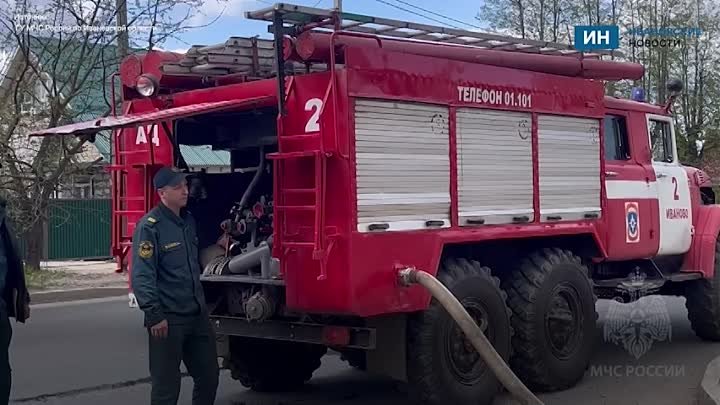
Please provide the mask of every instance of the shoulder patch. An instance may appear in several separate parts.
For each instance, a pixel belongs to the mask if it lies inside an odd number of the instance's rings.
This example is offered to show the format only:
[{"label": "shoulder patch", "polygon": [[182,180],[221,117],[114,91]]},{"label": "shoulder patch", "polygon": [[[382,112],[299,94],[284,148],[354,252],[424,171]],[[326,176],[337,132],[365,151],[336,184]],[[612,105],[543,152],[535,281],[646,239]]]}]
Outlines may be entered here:
[{"label": "shoulder patch", "polygon": [[157,221],[158,220],[153,217],[148,217],[147,220],[149,223],[156,223]]},{"label": "shoulder patch", "polygon": [[152,257],[154,252],[154,247],[151,241],[142,241],[139,245],[139,251],[138,253],[140,257],[144,259],[148,259]]}]

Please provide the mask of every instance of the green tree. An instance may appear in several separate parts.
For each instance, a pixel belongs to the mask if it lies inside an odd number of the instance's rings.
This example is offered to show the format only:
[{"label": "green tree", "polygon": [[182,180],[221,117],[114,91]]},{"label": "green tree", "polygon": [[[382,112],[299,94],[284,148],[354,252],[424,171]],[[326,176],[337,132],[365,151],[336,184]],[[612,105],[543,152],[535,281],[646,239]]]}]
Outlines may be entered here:
[{"label": "green tree", "polygon": [[122,29],[111,29],[118,24],[116,0],[0,0],[0,40],[8,56],[0,75],[0,158],[2,165],[0,176],[0,191],[11,196],[14,218],[25,242],[27,265],[39,267],[49,200],[64,176],[83,169],[77,156],[84,151],[88,138],[62,137],[27,138],[32,129],[45,128],[112,113],[108,77],[117,70],[120,58],[115,46],[119,34],[125,33],[131,47],[149,49],[180,31],[191,28],[189,21],[201,8],[202,0],[140,0],[127,4],[127,17],[121,17],[128,24]]},{"label": "green tree", "polygon": [[[498,0],[483,3],[477,18],[496,32],[534,39],[572,43],[574,25],[601,24],[620,26],[622,57],[610,56],[615,59],[640,63],[646,68],[642,80],[611,82],[606,84],[607,94],[628,97],[633,86],[645,88],[648,102],[664,105],[668,97],[665,85],[670,78],[679,78],[685,89],[674,105],[680,157],[685,164],[707,167],[720,167],[720,144],[720,73],[717,68],[720,64],[720,10],[716,2],[705,0],[584,0],[580,1],[556,0]],[[700,28],[702,35],[675,38],[659,37],[641,37],[630,34],[634,28],[648,29],[671,28]],[[648,40],[679,39],[681,43],[662,47],[633,46],[631,40]],[[719,170],[711,175],[720,175]]]}]

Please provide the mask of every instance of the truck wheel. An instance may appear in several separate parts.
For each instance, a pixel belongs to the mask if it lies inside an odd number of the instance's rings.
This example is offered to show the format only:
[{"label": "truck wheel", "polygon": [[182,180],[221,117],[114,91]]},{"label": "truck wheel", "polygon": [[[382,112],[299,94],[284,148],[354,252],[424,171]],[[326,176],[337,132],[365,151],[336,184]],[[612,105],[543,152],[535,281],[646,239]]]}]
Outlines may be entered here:
[{"label": "truck wheel", "polygon": [[299,389],[312,378],[313,372],[320,367],[322,358],[328,350],[325,346],[301,343],[237,337],[230,337],[230,358],[226,359],[225,367],[230,369],[232,378],[240,381],[242,385],[258,392],[271,392],[294,391]]},{"label": "truck wheel", "polygon": [[598,317],[595,307],[596,298],[589,277],[589,271],[580,258],[568,251],[555,248],[535,252],[521,262],[519,269],[509,274],[502,285],[508,294],[509,306],[512,312],[513,342],[513,354],[510,364],[514,371],[529,388],[538,391],[554,391],[570,388],[581,380],[590,362],[595,340],[596,321]]},{"label": "truck wheel", "polygon": [[693,330],[697,336],[704,340],[715,341],[720,341],[720,240],[715,245],[715,263],[713,276],[709,279],[699,279],[686,282],[686,286],[685,295],[689,321]]},{"label": "truck wheel", "polygon": [[[436,300],[432,299],[428,310],[409,316],[408,325],[407,367],[409,390],[418,402],[435,405],[454,404],[489,404],[500,389],[499,382],[457,325],[455,321]],[[511,337],[510,314],[506,304],[506,295],[499,287],[499,280],[491,275],[490,269],[472,261],[452,258],[444,261],[437,277],[463,305],[485,333],[497,352],[507,361],[511,348]]]}]

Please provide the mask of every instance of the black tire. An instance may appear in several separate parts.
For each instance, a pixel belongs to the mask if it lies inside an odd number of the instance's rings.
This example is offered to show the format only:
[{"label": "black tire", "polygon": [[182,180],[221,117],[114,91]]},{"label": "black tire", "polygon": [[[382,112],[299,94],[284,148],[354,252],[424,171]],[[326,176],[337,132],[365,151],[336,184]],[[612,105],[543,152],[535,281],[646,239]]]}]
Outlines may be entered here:
[{"label": "black tire", "polygon": [[[533,253],[523,260],[518,268],[511,272],[503,282],[503,287],[508,294],[508,303],[512,312],[513,342],[513,354],[510,364],[517,375],[531,390],[545,392],[563,390],[571,387],[581,380],[590,363],[596,336],[596,324],[598,316],[595,306],[596,300],[588,270],[579,257],[566,250],[548,248]],[[550,303],[565,303],[571,314],[570,321],[563,330],[558,324],[548,325],[548,315],[552,315]]]},{"label": "black tire", "polygon": [[714,341],[720,341],[720,242],[716,242],[715,251],[715,264],[713,277],[709,279],[699,279],[686,282],[685,299],[686,297],[686,306],[691,327],[697,336],[703,340]]},{"label": "black tire", "polygon": [[246,387],[259,392],[271,392],[294,391],[301,389],[305,383],[311,379],[313,374],[321,365],[321,359],[328,349],[324,346],[301,343],[237,337],[230,337],[230,359],[226,359],[225,367],[231,370],[232,378],[238,380]]},{"label": "black tire", "polygon": [[[416,402],[435,405],[458,404],[489,404],[501,388],[500,383],[487,365],[483,363],[473,346],[464,339],[461,329],[443,307],[433,298],[429,308],[422,312],[411,315],[408,322],[407,370],[410,395]],[[476,319],[480,317],[487,320],[486,335],[497,352],[507,361],[510,355],[512,330],[510,323],[510,314],[506,304],[506,295],[499,287],[499,280],[491,275],[490,269],[473,261],[452,258],[444,261],[437,277]]]}]

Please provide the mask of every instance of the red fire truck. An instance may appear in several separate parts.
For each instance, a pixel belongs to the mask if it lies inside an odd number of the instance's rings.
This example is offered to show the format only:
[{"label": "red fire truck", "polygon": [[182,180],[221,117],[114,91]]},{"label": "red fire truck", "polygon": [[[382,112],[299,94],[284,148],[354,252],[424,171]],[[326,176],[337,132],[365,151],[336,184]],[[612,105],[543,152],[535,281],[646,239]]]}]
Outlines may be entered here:
[{"label": "red fire truck", "polygon": [[[221,45],[192,47],[186,54],[152,51],[127,57],[118,74],[122,91],[122,111],[116,116],[49,129],[36,134],[91,136],[100,131],[113,131],[113,255],[131,272],[127,259],[134,223],[158,201],[149,180],[161,164],[189,170],[180,148],[184,145],[206,145],[229,154],[226,173],[190,172],[190,208],[200,224],[203,277],[224,363],[241,383],[256,390],[293,389],[309,380],[329,347],[340,352],[353,366],[408,382],[412,396],[427,403],[489,403],[500,386],[446,311],[420,286],[407,287],[398,281],[399,271],[413,267],[435,275],[468,310],[495,349],[529,388],[540,391],[563,390],[579,382],[588,367],[595,339],[597,297],[630,301],[642,294],[685,295],[692,328],[703,339],[720,340],[720,300],[716,259],[720,216],[708,175],[679,163],[670,100],[664,105],[605,96],[605,81],[640,79],[645,71],[641,65],[607,60],[601,52],[583,54],[570,46],[284,4],[246,14],[251,19],[268,21],[273,40],[233,37]],[[671,85],[673,97],[682,89]]]}]

